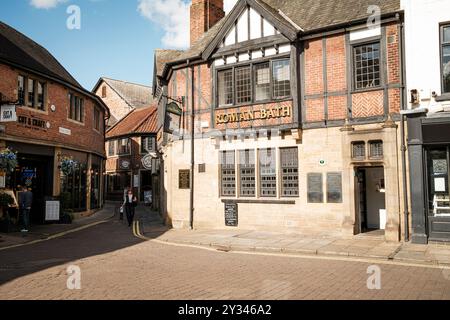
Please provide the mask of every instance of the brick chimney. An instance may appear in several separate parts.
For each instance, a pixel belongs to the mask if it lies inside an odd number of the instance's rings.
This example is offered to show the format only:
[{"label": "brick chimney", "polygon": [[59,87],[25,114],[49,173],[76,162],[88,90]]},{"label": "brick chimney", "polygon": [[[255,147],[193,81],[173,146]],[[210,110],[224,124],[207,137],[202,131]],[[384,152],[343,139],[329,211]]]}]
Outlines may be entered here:
[{"label": "brick chimney", "polygon": [[212,27],[225,16],[224,7],[224,0],[192,0],[192,4],[190,10],[190,45],[194,44],[202,35]]}]

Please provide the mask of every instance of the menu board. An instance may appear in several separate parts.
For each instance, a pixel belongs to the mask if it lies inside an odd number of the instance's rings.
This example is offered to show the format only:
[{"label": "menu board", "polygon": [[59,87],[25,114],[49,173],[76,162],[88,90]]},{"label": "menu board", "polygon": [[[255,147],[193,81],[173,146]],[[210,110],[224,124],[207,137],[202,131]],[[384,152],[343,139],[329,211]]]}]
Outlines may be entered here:
[{"label": "menu board", "polygon": [[322,174],[320,173],[309,173],[307,177],[308,202],[311,203],[323,203],[323,183]]},{"label": "menu board", "polygon": [[46,206],[45,221],[56,221],[60,220],[60,202],[58,201],[46,201]]},{"label": "menu board", "polygon": [[230,203],[225,203],[225,225],[229,227],[237,227],[238,225],[238,204],[229,202]]},{"label": "menu board", "polygon": [[190,189],[190,170],[179,170],[179,189]]},{"label": "menu board", "polygon": [[340,173],[328,173],[327,176],[327,202],[330,203],[342,203],[342,174]]}]

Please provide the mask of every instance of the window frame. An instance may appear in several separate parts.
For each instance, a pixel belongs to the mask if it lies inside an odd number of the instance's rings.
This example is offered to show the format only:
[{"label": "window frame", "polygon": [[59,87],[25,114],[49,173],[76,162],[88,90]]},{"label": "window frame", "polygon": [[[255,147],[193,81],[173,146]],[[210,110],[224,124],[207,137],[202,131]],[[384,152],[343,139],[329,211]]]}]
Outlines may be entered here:
[{"label": "window frame", "polygon": [[[239,198],[249,198],[253,199],[257,198],[258,194],[257,186],[258,184],[258,174],[257,169],[258,171],[257,160],[257,154],[256,154],[258,149],[244,149],[242,150],[236,150],[237,154],[238,163],[236,164],[237,172],[236,170],[238,183],[236,183],[236,186],[239,186],[239,192],[237,192]],[[254,186],[254,195],[246,195],[242,194],[242,183],[243,185],[242,176],[242,170],[253,170]],[[252,161],[249,155],[249,160],[253,162],[253,169],[250,168],[251,164],[241,163],[241,154],[247,152],[251,155],[253,155]],[[248,168],[243,167],[248,165]]]},{"label": "window frame", "polygon": [[[257,183],[258,187],[258,194],[259,198],[264,199],[270,199],[279,198],[279,185],[280,181],[277,171],[279,167],[278,160],[278,148],[274,147],[267,148],[260,148],[256,149],[257,153],[257,159],[258,163],[257,167],[258,173],[257,177],[258,179]],[[262,165],[262,153],[269,151],[270,149],[271,156],[275,163],[275,167],[273,169],[273,174],[269,175],[270,174],[262,174],[262,171],[265,166]],[[263,188],[263,183],[262,176],[271,177],[275,176],[275,195],[264,195],[263,192],[264,186]],[[268,188],[265,189],[268,190]]]},{"label": "window frame", "polygon": [[[132,143],[131,138],[127,137],[128,138],[121,138],[117,139],[116,152],[117,155],[120,156],[131,156],[132,154]],[[127,140],[127,149],[128,149],[126,153],[122,153],[121,150],[122,146],[122,142],[123,140]]]},{"label": "window frame", "polygon": [[152,146],[153,144],[153,149],[149,152],[155,152],[156,150],[156,137],[151,135],[140,136],[140,154],[145,155],[147,155],[148,154],[146,150],[144,150],[144,140],[147,139],[152,139],[153,141]]},{"label": "window frame", "polygon": [[[95,131],[100,132],[102,128],[101,122],[101,112],[99,108],[95,106],[94,105],[93,116],[93,127]],[[98,118],[96,120],[96,114],[98,114]]]},{"label": "window frame", "polygon": [[[370,140],[368,143],[368,155],[369,159],[374,160],[380,160],[384,158],[384,144],[383,140]],[[372,151],[374,150],[371,148],[377,144],[381,144],[381,155],[374,155]]]},{"label": "window frame", "polygon": [[68,120],[75,122],[79,124],[84,124],[85,122],[85,99],[80,96],[75,94],[71,92],[69,92],[68,96],[69,104],[68,113],[68,117],[67,115]]},{"label": "window frame", "polygon": [[[108,157],[116,157],[118,155],[117,152],[117,140],[109,140],[108,143]],[[112,144],[114,147],[112,154],[110,151],[111,151],[111,148]]]},{"label": "window frame", "polygon": [[440,68],[441,86],[441,90],[442,94],[450,95],[450,87],[448,91],[445,91],[444,70],[443,60],[444,56],[444,47],[449,47],[450,49],[450,41],[448,42],[444,42],[444,29],[446,28],[450,28],[450,20],[449,22],[445,22],[440,24],[439,27],[439,34],[440,54]]},{"label": "window frame", "polygon": [[[220,197],[223,198],[236,198],[238,194],[237,188],[238,186],[238,177],[236,169],[237,168],[236,157],[237,150],[221,150],[219,153],[219,167],[220,185],[219,183],[220,189]],[[224,184],[224,171],[231,171],[234,170],[234,193],[232,194],[225,194],[224,191],[225,191]],[[233,168],[225,168],[226,164],[223,160],[225,154],[225,160],[226,158],[226,153],[232,153],[233,155]]]},{"label": "window frame", "polygon": [[[291,76],[292,72],[290,72],[290,77],[291,91],[289,96],[274,98],[273,73],[273,62],[278,61],[288,61],[291,69],[292,68],[291,53],[284,53],[277,56],[272,56],[255,60],[246,61],[230,64],[225,64],[222,66],[215,66],[214,78],[215,84],[214,94],[215,100],[215,109],[224,109],[232,107],[248,106],[291,100],[293,96],[292,87],[292,82],[293,80]],[[252,98],[250,102],[242,103],[237,104],[236,91],[236,69],[240,68],[250,66],[251,86],[251,90]],[[270,98],[263,100],[256,100],[255,71],[255,65],[260,65],[269,62],[270,68]],[[232,104],[223,105],[219,104],[219,85],[218,87],[219,80],[218,75],[220,71],[232,70],[233,83],[232,90]]]},{"label": "window frame", "polygon": [[[280,189],[280,197],[285,198],[299,198],[300,196],[300,163],[299,150],[298,146],[295,146],[291,147],[281,147],[279,148],[279,152],[280,160],[278,165],[279,169],[279,177],[280,181],[279,183]],[[283,171],[285,168],[283,164],[283,155],[282,157],[283,150],[290,150],[288,149],[294,150],[295,148],[295,153],[297,157],[297,194],[295,195],[287,195],[285,194],[284,179],[286,176],[293,176],[293,174],[287,174],[285,175]],[[295,167],[286,166],[287,169],[292,169]]]},{"label": "window frame", "polygon": [[[382,90],[385,85],[386,80],[385,77],[385,68],[384,64],[385,58],[384,59],[385,53],[385,49],[383,46],[382,36],[376,36],[369,38],[352,41],[350,44],[351,56],[351,62],[349,68],[350,68],[351,76],[352,93],[357,93],[362,92]],[[355,49],[362,46],[367,45],[374,44],[378,43],[380,47],[380,64],[379,68],[380,78],[380,84],[377,86],[365,88],[357,88],[356,83],[357,74],[356,73],[356,68]]]}]

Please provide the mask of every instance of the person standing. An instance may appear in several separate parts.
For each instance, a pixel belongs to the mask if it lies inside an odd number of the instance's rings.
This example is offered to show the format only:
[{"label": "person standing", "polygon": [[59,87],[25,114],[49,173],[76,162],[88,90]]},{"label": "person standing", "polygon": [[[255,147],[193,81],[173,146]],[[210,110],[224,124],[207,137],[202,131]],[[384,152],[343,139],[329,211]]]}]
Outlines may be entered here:
[{"label": "person standing", "polygon": [[[123,203],[127,202],[126,201],[126,200],[128,193],[131,189],[131,187],[127,187],[124,189],[123,196]],[[123,204],[122,207],[120,209],[120,220],[123,220],[124,215],[124,211],[125,209]]]},{"label": "person standing", "polygon": [[123,204],[122,207],[126,213],[127,218],[129,226],[130,228],[132,224],[134,219],[135,212],[135,208],[137,205],[137,197],[134,195],[132,190],[130,189],[128,192],[127,196],[126,196]]},{"label": "person standing", "polygon": [[33,194],[30,189],[26,188],[28,187],[23,187],[22,192],[19,193],[19,208],[22,219],[23,227],[22,232],[28,232],[29,230],[30,218],[30,214],[33,201]]}]

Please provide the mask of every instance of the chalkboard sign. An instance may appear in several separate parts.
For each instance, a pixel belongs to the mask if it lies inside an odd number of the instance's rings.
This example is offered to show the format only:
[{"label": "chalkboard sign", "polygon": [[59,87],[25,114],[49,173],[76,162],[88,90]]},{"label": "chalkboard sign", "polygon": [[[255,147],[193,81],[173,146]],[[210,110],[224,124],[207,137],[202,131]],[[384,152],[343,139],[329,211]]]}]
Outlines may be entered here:
[{"label": "chalkboard sign", "polygon": [[311,203],[323,203],[323,181],[322,174],[320,173],[309,173],[307,177],[308,202]]},{"label": "chalkboard sign", "polygon": [[190,170],[179,170],[179,189],[190,189]]},{"label": "chalkboard sign", "polygon": [[328,173],[327,176],[327,202],[330,203],[342,203],[342,174],[340,173]]},{"label": "chalkboard sign", "polygon": [[229,227],[237,227],[238,225],[238,204],[236,203],[225,203],[225,225]]}]

